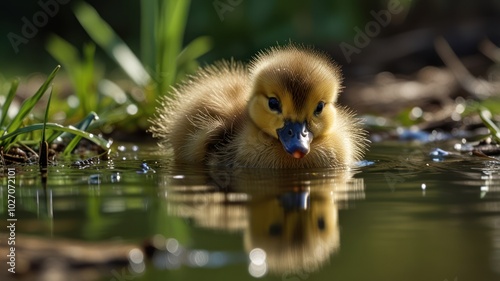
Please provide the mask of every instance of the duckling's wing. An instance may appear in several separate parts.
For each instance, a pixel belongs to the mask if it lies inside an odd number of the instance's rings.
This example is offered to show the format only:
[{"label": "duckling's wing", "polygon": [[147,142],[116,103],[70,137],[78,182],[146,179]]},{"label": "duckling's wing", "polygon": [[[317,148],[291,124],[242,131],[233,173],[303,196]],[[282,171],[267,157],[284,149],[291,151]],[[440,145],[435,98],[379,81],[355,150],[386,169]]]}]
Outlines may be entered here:
[{"label": "duckling's wing", "polygon": [[248,95],[248,74],[246,68],[241,63],[222,61],[202,69],[195,75],[174,89],[169,97],[161,99],[161,103],[150,129],[154,137],[160,138],[160,145],[173,148],[176,160],[191,163],[209,162],[208,156],[215,150],[219,149],[231,136],[235,127],[235,122],[244,111]]}]

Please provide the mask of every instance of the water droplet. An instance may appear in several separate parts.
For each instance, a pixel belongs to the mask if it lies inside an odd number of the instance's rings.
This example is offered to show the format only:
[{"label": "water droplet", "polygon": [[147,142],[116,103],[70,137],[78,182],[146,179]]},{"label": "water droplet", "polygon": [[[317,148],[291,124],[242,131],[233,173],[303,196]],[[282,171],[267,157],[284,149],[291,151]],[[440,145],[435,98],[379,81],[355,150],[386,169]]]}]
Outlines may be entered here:
[{"label": "water droplet", "polygon": [[88,183],[91,184],[95,184],[93,185],[99,184],[101,183],[100,176],[99,174],[92,174],[94,175],[90,175],[88,179]]},{"label": "water droplet", "polygon": [[253,264],[255,263],[250,263],[248,269],[250,275],[256,278],[259,278],[264,276],[267,272],[267,265],[266,263],[259,265]]},{"label": "water droplet", "polygon": [[119,172],[115,172],[117,173],[113,173],[111,176],[111,182],[113,183],[120,182],[121,178],[121,176]]},{"label": "water droplet", "polygon": [[266,259],[266,255],[265,251],[259,248],[255,248],[249,252],[249,257],[251,261],[251,262],[257,265],[260,265],[265,263]]},{"label": "water droplet", "polygon": [[188,258],[190,262],[193,266],[203,267],[203,266],[207,265],[207,264],[209,260],[209,256],[207,252],[208,251],[196,250],[195,251],[191,251]]},{"label": "water droplet", "polygon": [[138,110],[138,108],[135,104],[131,104],[127,106],[126,110],[129,115],[133,115],[137,114]]},{"label": "water droplet", "polygon": [[422,117],[423,113],[423,110],[419,107],[413,107],[411,110],[409,118],[412,120],[415,120]]},{"label": "water droplet", "polygon": [[136,248],[135,248],[131,250],[130,250],[128,254],[130,262],[133,263],[137,264],[145,262],[144,261],[144,255],[142,251]]},{"label": "water droplet", "polygon": [[171,253],[177,253],[180,249],[178,241],[175,239],[171,238],[167,240],[166,247],[167,251],[169,251]]}]

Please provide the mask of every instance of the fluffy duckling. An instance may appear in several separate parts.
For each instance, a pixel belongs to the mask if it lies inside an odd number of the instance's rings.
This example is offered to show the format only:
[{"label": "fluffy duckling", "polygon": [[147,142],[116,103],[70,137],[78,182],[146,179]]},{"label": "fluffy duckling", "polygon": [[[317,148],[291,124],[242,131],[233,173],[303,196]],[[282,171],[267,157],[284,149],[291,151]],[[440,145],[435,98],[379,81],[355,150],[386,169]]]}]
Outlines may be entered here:
[{"label": "fluffy duckling", "polygon": [[302,168],[325,167],[346,167],[359,160],[365,149],[367,140],[358,122],[350,112],[335,104],[341,88],[341,74],[339,68],[324,55],[309,49],[293,45],[282,47],[274,47],[259,53],[247,67],[241,63],[232,61],[222,61],[202,69],[196,74],[173,90],[169,98],[162,98],[150,130],[154,137],[161,138],[160,147],[172,148],[176,162],[185,163],[202,163],[213,165],[265,168]]}]

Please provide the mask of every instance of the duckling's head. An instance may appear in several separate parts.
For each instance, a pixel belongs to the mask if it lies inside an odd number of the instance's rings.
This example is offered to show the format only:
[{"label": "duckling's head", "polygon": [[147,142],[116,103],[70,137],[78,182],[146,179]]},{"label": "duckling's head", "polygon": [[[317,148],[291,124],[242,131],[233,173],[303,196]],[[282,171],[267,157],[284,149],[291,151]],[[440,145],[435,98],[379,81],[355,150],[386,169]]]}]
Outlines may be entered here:
[{"label": "duckling's head", "polygon": [[341,76],[339,68],[324,55],[311,50],[291,45],[286,47],[272,48],[259,54],[253,62],[251,68],[252,92],[248,107],[250,117],[258,128],[281,142],[285,151],[295,158],[301,158],[310,152],[310,145],[312,141],[330,133],[334,128],[334,123],[336,119],[336,109],[334,104],[341,89]]}]

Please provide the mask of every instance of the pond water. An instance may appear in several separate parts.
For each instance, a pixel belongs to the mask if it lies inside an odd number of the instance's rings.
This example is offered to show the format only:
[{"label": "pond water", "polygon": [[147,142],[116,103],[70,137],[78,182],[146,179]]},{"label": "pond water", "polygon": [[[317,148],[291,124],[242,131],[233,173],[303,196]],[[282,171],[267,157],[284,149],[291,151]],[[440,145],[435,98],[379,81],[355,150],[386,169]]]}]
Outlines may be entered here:
[{"label": "pond water", "polygon": [[187,166],[174,166],[158,152],[155,145],[123,146],[111,155],[111,159],[80,169],[64,163],[49,168],[47,188],[43,188],[37,167],[15,167],[15,233],[16,275],[9,273],[7,237],[13,235],[9,228],[8,171],[4,171],[0,189],[1,219],[0,224],[1,280],[139,280],[445,280],[500,280],[500,162],[466,155],[432,158],[429,154],[436,146],[449,150],[453,144],[421,144],[380,142],[373,144],[361,167],[351,171],[323,170],[281,171],[244,169],[226,170]]}]

